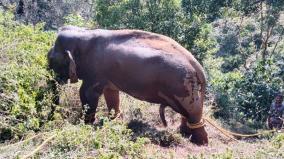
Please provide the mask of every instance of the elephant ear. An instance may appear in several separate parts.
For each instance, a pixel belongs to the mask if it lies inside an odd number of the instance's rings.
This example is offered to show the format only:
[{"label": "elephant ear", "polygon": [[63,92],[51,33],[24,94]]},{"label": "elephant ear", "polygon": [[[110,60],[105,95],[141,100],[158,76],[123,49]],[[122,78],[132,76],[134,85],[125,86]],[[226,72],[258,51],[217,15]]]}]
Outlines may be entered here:
[{"label": "elephant ear", "polygon": [[78,82],[78,77],[76,71],[76,64],[73,57],[71,52],[67,50],[66,52],[68,56],[70,62],[69,63],[69,75],[70,81],[71,83],[75,83]]}]

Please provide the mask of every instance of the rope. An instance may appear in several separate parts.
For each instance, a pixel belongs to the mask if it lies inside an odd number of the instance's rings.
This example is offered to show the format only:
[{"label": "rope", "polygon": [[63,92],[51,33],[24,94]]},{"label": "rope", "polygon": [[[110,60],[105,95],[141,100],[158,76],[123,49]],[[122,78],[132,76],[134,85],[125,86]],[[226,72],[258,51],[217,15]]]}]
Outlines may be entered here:
[{"label": "rope", "polygon": [[53,134],[55,135],[50,136],[48,139],[44,140],[44,142],[38,146],[35,150],[30,153],[22,158],[22,159],[26,159],[31,157],[35,155],[33,154],[35,154],[39,151],[51,140],[55,137],[56,137],[57,134]]},{"label": "rope", "polygon": [[193,124],[191,124],[187,122],[187,126],[191,129],[196,129],[204,126],[205,125],[205,121],[203,118],[200,122]]},{"label": "rope", "polygon": [[[23,158],[19,157],[22,159],[25,159],[33,157],[36,153],[40,151],[44,146],[54,138],[56,137],[58,133],[57,133],[55,132],[54,131],[55,134],[51,136],[45,140],[30,153],[29,154],[22,157]],[[64,131],[64,130],[61,130],[59,133],[65,132]]]},{"label": "rope", "polygon": [[[227,137],[235,141],[239,141],[238,140],[231,136],[227,131],[213,123],[212,120],[210,119],[206,118],[203,119],[205,120],[214,127],[221,132]],[[208,121],[210,120],[211,120],[212,121]]]},{"label": "rope", "polygon": [[[245,134],[235,133],[224,129],[218,126],[209,118],[204,118],[206,121],[214,127],[218,129],[220,131],[225,135],[229,137],[231,135],[237,137],[251,137],[260,136],[266,134],[273,133],[271,132],[276,132],[275,128],[274,130],[264,131],[260,133],[250,134]],[[230,138],[232,138],[231,136]]]},{"label": "rope", "polygon": [[19,142],[8,145],[1,147],[0,146],[0,151],[2,148],[2,150],[10,147],[15,146],[20,144],[31,140],[44,134],[46,133],[40,133],[38,134],[37,134],[31,137],[24,140],[20,141]]}]

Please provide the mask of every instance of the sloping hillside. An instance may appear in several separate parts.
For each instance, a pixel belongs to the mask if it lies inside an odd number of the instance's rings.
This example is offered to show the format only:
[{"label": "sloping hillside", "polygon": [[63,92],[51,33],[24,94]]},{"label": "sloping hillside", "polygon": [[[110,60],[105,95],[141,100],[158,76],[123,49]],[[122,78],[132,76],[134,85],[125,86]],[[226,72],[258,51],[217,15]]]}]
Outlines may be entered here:
[{"label": "sloping hillside", "polygon": [[[43,130],[35,134],[31,133],[23,137],[23,140],[32,137],[37,134],[40,134],[34,138],[27,141],[17,142],[10,141],[9,143],[1,144],[0,151],[0,158],[9,158],[22,157],[31,153],[45,140],[53,137],[42,147],[40,147],[38,152],[32,155],[39,158],[282,158],[284,148],[282,145],[284,142],[284,134],[270,134],[260,138],[233,140],[223,134],[214,127],[207,123],[206,129],[208,133],[210,141],[208,146],[197,146],[191,143],[188,138],[181,136],[177,130],[179,123],[179,116],[168,108],[166,114],[166,118],[169,124],[169,128],[164,128],[160,120],[158,112],[158,106],[136,100],[126,95],[121,94],[121,106],[123,114],[120,118],[109,122],[106,117],[106,106],[102,98],[97,115],[97,123],[95,127],[82,124],[82,120],[77,117],[80,108],[76,91],[77,87],[65,86],[65,91],[70,93],[62,95],[64,97],[61,102],[65,103],[63,107],[57,108],[59,113],[65,114],[65,118],[49,122]],[[209,105],[206,111],[210,111]]]}]

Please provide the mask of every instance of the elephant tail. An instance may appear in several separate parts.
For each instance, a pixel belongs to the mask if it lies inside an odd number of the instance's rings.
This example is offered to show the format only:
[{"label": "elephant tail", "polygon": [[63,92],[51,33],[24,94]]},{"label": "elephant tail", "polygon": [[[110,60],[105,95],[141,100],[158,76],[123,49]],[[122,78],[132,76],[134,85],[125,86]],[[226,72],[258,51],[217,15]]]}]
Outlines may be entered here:
[{"label": "elephant tail", "polygon": [[159,114],[161,119],[164,126],[167,127],[167,121],[165,119],[165,110],[166,106],[162,104],[161,103],[159,110]]}]

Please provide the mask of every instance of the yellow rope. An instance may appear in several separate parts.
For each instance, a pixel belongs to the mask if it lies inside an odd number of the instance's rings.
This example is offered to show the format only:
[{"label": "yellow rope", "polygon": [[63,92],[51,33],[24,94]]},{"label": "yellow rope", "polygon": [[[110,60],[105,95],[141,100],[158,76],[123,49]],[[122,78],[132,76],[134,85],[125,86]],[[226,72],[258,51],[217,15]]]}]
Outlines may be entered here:
[{"label": "yellow rope", "polygon": [[43,143],[41,144],[33,151],[27,155],[23,157],[22,158],[22,159],[26,159],[31,157],[39,151],[51,140],[55,137],[56,137],[57,134],[55,134],[51,136],[47,139],[43,141],[45,142],[41,142]]},{"label": "yellow rope", "polygon": [[271,133],[277,131],[275,130],[270,130],[259,133],[251,134],[245,134],[235,133],[224,129],[218,126],[209,118],[204,118],[206,121],[214,127],[218,129],[220,131],[225,135],[228,136],[230,135],[238,137],[251,137],[260,136],[262,135]]},{"label": "yellow rope", "polygon": [[222,128],[218,126],[216,125],[218,124],[214,124],[212,121],[208,121],[211,119],[204,118],[204,120],[205,120],[214,127],[221,132],[226,136],[231,139],[235,141],[239,141],[236,139],[226,132],[227,131]]},{"label": "yellow rope", "polygon": [[38,134],[37,134],[31,137],[24,140],[20,141],[19,142],[8,145],[6,145],[2,147],[0,147],[0,149],[5,149],[9,147],[15,146],[20,144],[31,140],[35,138],[44,134],[46,133],[40,133]]},{"label": "yellow rope", "polygon": [[203,118],[200,122],[193,124],[191,124],[187,122],[187,126],[191,129],[196,129],[204,126],[205,124],[205,122]]}]

